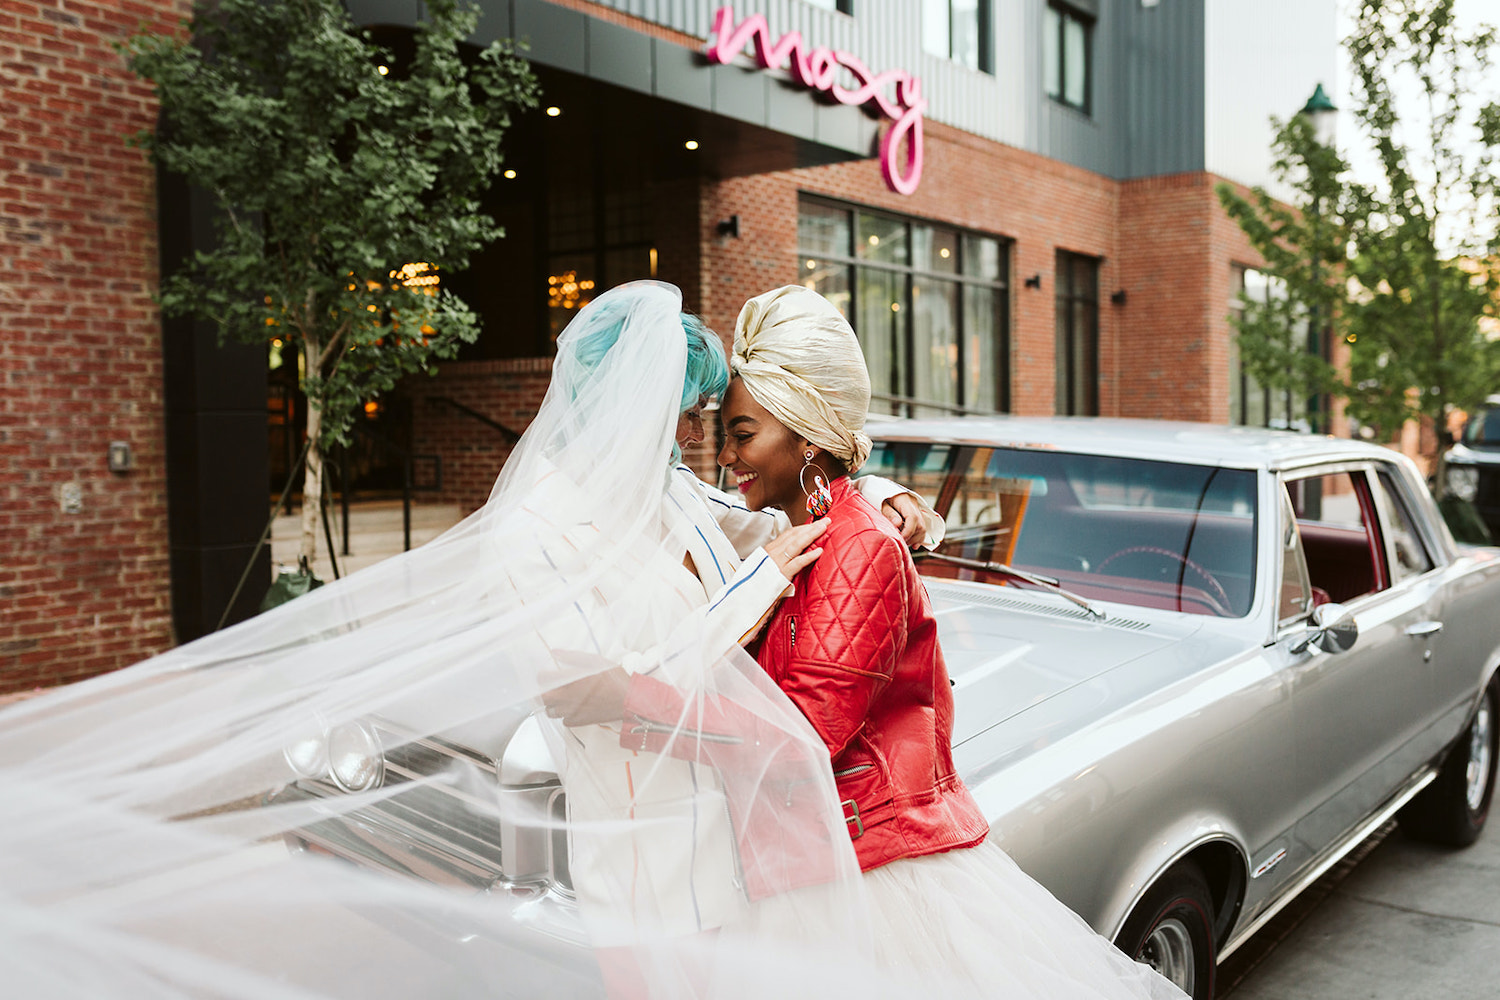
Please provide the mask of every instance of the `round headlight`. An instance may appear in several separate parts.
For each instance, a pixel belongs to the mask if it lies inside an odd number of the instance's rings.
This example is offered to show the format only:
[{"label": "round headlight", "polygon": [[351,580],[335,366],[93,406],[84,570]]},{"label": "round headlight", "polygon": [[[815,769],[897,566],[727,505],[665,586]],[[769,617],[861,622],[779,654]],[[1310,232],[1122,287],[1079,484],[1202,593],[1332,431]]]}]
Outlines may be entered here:
[{"label": "round headlight", "polygon": [[383,760],[379,742],[373,731],[363,723],[351,722],[339,726],[330,733],[328,741],[328,755],[333,782],[343,791],[352,793],[366,791],[379,785],[383,777]]},{"label": "round headlight", "polygon": [[1478,487],[1478,470],[1475,466],[1450,464],[1447,469],[1447,487],[1449,493],[1461,500],[1472,502],[1476,498]]},{"label": "round headlight", "polygon": [[318,779],[327,776],[329,761],[327,743],[321,735],[302,739],[286,747],[283,752],[286,762],[297,775],[303,778]]}]

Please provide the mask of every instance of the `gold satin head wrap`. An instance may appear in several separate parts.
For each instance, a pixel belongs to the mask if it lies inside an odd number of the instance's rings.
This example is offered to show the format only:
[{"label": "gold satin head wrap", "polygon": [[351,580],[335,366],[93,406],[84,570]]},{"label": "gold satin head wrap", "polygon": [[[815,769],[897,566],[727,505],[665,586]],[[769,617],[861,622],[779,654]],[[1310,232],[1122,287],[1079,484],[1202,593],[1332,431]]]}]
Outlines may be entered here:
[{"label": "gold satin head wrap", "polygon": [[752,298],[744,305],[737,319],[731,367],[758,403],[790,430],[840,459],[853,474],[868,459],[872,440],[862,432],[870,401],[870,380],[861,349],[852,328],[836,308],[821,295],[802,286],[788,285]]}]

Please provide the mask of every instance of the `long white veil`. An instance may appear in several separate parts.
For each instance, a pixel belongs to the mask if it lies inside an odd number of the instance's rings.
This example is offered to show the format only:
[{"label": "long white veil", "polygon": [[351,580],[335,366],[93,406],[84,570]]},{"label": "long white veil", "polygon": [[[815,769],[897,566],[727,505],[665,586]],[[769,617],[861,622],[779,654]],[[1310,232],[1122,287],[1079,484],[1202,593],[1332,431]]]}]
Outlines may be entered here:
[{"label": "long white veil", "polygon": [[[678,291],[667,284],[635,283],[600,296],[562,334],[551,389],[483,508],[438,539],[238,625],[131,667],[0,710],[0,946],[7,994],[32,997],[595,996],[606,992],[595,945],[627,948],[653,995],[842,994],[862,967],[858,873],[824,748],[809,726],[742,650],[710,648],[682,575],[681,545],[664,536],[662,505],[686,365]],[[541,691],[627,659],[681,695],[658,754],[618,749],[618,726],[582,740],[538,711]],[[818,940],[745,941],[735,936],[736,908],[812,883]],[[720,912],[684,923],[681,869],[650,845],[675,843],[692,854],[692,908],[713,896]],[[361,866],[336,857],[339,838],[387,863]],[[460,863],[422,846],[433,829],[459,850]],[[618,795],[615,753],[631,753],[630,788]]]}]

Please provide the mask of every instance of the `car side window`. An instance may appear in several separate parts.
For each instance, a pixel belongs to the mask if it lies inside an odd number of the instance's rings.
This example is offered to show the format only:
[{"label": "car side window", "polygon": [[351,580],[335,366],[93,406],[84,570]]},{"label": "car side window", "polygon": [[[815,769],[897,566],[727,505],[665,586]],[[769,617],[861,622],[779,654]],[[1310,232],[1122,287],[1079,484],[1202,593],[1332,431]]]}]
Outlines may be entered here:
[{"label": "car side window", "polygon": [[1423,543],[1409,509],[1389,472],[1381,470],[1377,477],[1385,514],[1385,525],[1391,544],[1392,556],[1391,575],[1393,583],[1431,571],[1434,564]]},{"label": "car side window", "polygon": [[1375,522],[1374,505],[1364,470],[1334,472],[1287,480],[1287,492],[1294,510],[1312,590],[1314,605],[1331,602],[1344,603],[1386,588],[1387,578]]},{"label": "car side window", "polygon": [[1290,496],[1283,490],[1281,498],[1280,531],[1280,540],[1282,551],[1282,566],[1278,618],[1278,624],[1284,625],[1300,620],[1306,616],[1313,606],[1313,595],[1300,536]]}]

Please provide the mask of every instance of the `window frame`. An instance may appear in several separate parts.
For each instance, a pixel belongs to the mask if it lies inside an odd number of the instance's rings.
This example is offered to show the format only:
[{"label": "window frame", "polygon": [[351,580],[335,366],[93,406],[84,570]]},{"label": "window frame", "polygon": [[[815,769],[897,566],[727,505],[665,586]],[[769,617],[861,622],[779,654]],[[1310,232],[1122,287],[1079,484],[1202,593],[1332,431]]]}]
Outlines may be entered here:
[{"label": "window frame", "polygon": [[[846,202],[809,192],[798,192],[799,222],[803,204],[847,213],[849,242],[838,254],[802,247],[799,236],[797,252],[798,284],[802,284],[803,262],[812,258],[844,269],[851,325],[856,322],[862,270],[877,271],[898,276],[898,294],[902,312],[900,354],[903,393],[893,394],[908,401],[891,403],[893,412],[911,417],[915,411],[936,409],[951,414],[965,411],[1008,413],[1012,403],[1011,273],[1014,241],[1002,235],[966,228],[942,221],[892,212],[857,203]],[[955,403],[950,407],[933,400],[928,406],[912,401],[917,367],[914,362],[916,311],[913,307],[913,290],[917,278],[950,283],[958,288],[959,304],[954,332],[958,356],[954,367]],[[967,317],[962,293],[966,287],[984,288],[994,294],[994,410],[977,410],[965,396]],[[863,234],[858,221],[863,214],[899,223],[905,236],[905,261],[900,263],[859,257],[856,247]],[[912,264],[913,226],[931,226],[956,233],[956,258],[952,272],[932,271]],[[964,274],[967,236],[997,242],[1001,256],[996,279]],[[871,386],[875,396],[887,396],[886,387]]]},{"label": "window frame", "polygon": [[920,15],[925,26],[927,5],[941,3],[946,10],[948,22],[946,52],[938,52],[929,47],[924,31],[920,41],[922,51],[937,58],[945,59],[971,71],[993,76],[995,72],[993,0],[976,0],[976,29],[978,40],[975,65],[971,65],[954,53],[955,26],[953,0],[922,0]]},{"label": "window frame", "polygon": [[[1095,30],[1098,18],[1095,14],[1060,0],[1047,0],[1043,14],[1043,32],[1047,32],[1048,12],[1056,12],[1057,24],[1055,79],[1052,66],[1046,65],[1044,56],[1043,76],[1044,90],[1050,101],[1088,117],[1093,117],[1092,97],[1095,79]],[[1069,22],[1078,23],[1084,30],[1084,70],[1083,99],[1081,103],[1075,103],[1067,99],[1065,83],[1068,77],[1066,34]],[[1047,52],[1044,39],[1043,53]]]},{"label": "window frame", "polygon": [[[1276,390],[1265,386],[1246,373],[1241,365],[1236,320],[1244,316],[1246,299],[1265,305],[1277,297],[1274,291],[1278,279],[1258,267],[1231,261],[1231,274],[1229,306],[1229,408],[1228,423],[1233,426],[1254,426],[1303,433],[1314,433],[1327,419],[1320,396],[1301,398],[1291,389]],[[1247,275],[1252,272],[1266,276],[1266,299],[1258,300],[1248,293]],[[1327,359],[1326,344],[1315,344],[1310,329],[1307,350]],[[1251,414],[1250,390],[1253,386],[1259,393],[1259,412]],[[1284,426],[1278,426],[1273,422],[1279,417],[1284,418]]]},{"label": "window frame", "polygon": [[[1378,463],[1368,470],[1371,490],[1379,519],[1387,565],[1389,587],[1393,588],[1408,581],[1417,579],[1444,567],[1448,561],[1444,549],[1431,534],[1430,528],[1417,513],[1404,476],[1391,463]],[[1397,557],[1395,535],[1403,513],[1410,522],[1411,537],[1420,548],[1429,565],[1422,571],[1397,570],[1402,565]],[[1400,510],[1393,510],[1389,505],[1393,502],[1400,506]]]},{"label": "window frame", "polygon": [[[1055,258],[1054,282],[1055,336],[1054,412],[1059,415],[1097,416],[1100,412],[1100,347],[1099,273],[1103,258],[1058,248]],[[1077,363],[1088,360],[1092,375],[1085,388],[1086,399],[1081,402],[1072,398]],[[1084,264],[1092,266],[1092,291],[1080,293],[1077,286],[1075,268]],[[1084,342],[1079,346],[1080,332],[1075,325],[1075,305],[1085,305],[1091,321],[1089,330],[1081,332]],[[1063,276],[1066,271],[1068,288],[1065,294]]]}]

